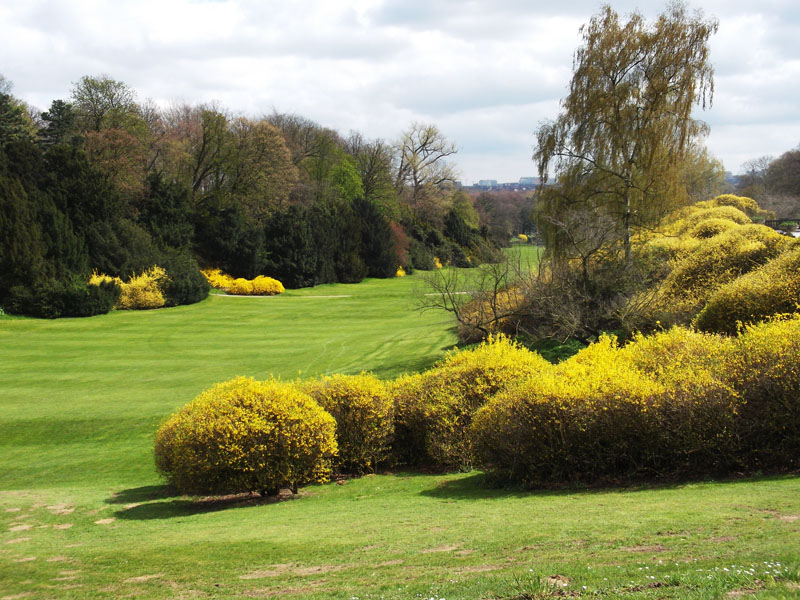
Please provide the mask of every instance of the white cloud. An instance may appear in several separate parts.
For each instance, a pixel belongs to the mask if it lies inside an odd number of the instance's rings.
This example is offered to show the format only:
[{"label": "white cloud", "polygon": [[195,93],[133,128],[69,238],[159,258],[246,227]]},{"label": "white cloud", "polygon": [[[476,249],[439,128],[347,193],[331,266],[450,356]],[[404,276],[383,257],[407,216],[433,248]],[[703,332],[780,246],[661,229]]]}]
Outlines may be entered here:
[{"label": "white cloud", "polygon": [[[54,99],[68,97],[73,83],[84,75],[107,74],[136,88],[140,99],[151,98],[163,104],[176,99],[192,102],[219,101],[233,111],[260,114],[277,110],[298,113],[345,133],[355,128],[367,136],[394,139],[412,120],[435,121],[461,148],[457,159],[465,182],[486,178],[509,180],[534,173],[530,157],[534,131],[540,120],[557,116],[559,99],[566,94],[580,26],[601,8],[600,0],[542,4],[521,0],[385,0],[266,2],[255,0],[30,0],[0,3],[0,71],[15,84],[14,93],[43,109]],[[763,0],[756,4],[742,0],[706,0],[706,14],[720,19],[720,31],[712,40],[711,59],[717,72],[714,108],[699,115],[713,127],[708,147],[734,172],[744,160],[766,154],[778,155],[800,142],[800,44],[800,7],[790,0]],[[624,0],[613,4],[623,14],[634,10],[637,2]],[[652,18],[664,7],[650,3],[643,13]]]}]

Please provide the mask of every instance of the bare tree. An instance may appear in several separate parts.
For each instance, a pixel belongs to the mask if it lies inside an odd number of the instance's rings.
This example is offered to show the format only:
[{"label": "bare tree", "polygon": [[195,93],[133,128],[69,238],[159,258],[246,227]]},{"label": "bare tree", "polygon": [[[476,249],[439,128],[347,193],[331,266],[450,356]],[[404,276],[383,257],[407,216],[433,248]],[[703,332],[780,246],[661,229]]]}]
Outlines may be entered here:
[{"label": "bare tree", "polygon": [[455,170],[447,159],[458,151],[454,143],[449,142],[435,125],[429,124],[414,123],[402,135],[401,139],[397,144],[396,156],[397,164],[395,179],[395,188],[399,196],[403,198],[418,216],[423,216],[427,213],[436,212],[436,205],[442,189],[455,181]]}]

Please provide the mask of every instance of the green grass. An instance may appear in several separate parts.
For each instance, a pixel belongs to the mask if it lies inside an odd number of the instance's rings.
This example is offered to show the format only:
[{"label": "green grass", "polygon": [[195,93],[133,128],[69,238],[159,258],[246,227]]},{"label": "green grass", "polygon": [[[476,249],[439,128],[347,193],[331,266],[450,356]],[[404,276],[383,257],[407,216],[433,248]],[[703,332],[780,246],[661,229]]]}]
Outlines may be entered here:
[{"label": "green grass", "polygon": [[415,277],[293,291],[276,298],[214,298],[190,307],[52,321],[0,318],[0,599],[11,598],[372,598],[542,598],[566,595],[643,598],[718,598],[750,591],[760,598],[800,598],[800,479],[791,476],[646,488],[525,492],[485,488],[478,473],[441,475],[399,472],[304,489],[298,498],[281,501],[246,498],[195,500],[172,496],[152,468],[152,438],[159,421],[212,383],[238,375],[296,377],[322,373],[372,371],[385,378],[427,367],[456,342],[449,314],[413,312]]}]

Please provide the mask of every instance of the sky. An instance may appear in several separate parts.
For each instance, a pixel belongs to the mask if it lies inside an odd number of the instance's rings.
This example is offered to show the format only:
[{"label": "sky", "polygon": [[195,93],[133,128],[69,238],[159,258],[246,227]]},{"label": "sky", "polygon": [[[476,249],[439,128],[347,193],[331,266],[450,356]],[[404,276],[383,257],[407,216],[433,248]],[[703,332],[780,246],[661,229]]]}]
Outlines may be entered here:
[{"label": "sky", "polygon": [[[535,129],[545,120],[556,118],[571,77],[573,53],[580,43],[579,28],[602,8],[599,1],[479,0],[0,0],[0,73],[13,83],[12,94],[45,111],[54,99],[68,99],[75,82],[83,76],[107,75],[134,88],[140,101],[151,100],[159,104],[217,102],[233,112],[256,117],[276,111],[299,114],[344,134],[357,130],[367,137],[395,141],[413,122],[433,123],[460,149],[454,160],[464,185],[486,179],[511,182],[537,173],[531,159]],[[800,8],[796,0],[709,0],[688,2],[687,6],[719,21],[719,31],[711,40],[711,62],[716,72],[713,107],[695,114],[711,126],[707,147],[733,173],[742,172],[744,162],[767,155],[777,156],[800,145]],[[636,9],[651,20],[664,10],[666,3],[622,0],[610,3],[622,16]]]}]

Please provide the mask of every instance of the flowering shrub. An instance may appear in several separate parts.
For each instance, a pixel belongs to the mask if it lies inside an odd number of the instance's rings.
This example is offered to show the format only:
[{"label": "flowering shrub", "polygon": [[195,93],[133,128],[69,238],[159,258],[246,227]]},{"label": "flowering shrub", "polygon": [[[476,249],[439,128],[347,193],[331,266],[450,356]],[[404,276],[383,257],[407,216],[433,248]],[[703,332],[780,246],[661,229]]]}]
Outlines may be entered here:
[{"label": "flowering shrub", "polygon": [[747,197],[739,196],[732,194],[722,194],[708,201],[699,203],[695,206],[707,206],[712,207],[731,206],[743,212],[750,218],[760,216],[764,216],[765,211],[762,210],[754,199]]},{"label": "flowering shrub", "polygon": [[202,393],[193,401],[171,416],[158,430],[155,440],[155,458],[157,468],[179,492],[186,494],[220,494],[258,491],[263,494],[272,494],[287,486],[293,490],[306,483],[327,481],[331,470],[331,462],[337,451],[334,419],[309,396],[293,385],[272,380],[262,382],[240,377],[217,385]]},{"label": "flowering shrub", "polygon": [[119,278],[115,278],[94,272],[89,281],[90,285],[99,285],[103,282],[107,283],[113,281],[120,287],[121,292],[114,308],[122,310],[134,310],[158,308],[164,306],[166,302],[163,289],[168,280],[166,272],[162,267],[154,266],[140,274],[132,276],[126,283]]},{"label": "flowering shrub", "polygon": [[762,225],[750,224],[736,227],[704,240],[694,251],[683,257],[678,257],[672,270],[661,285],[662,301],[674,311],[683,311],[691,318],[717,289],[753,269],[764,264],[781,253],[789,242],[785,237]]},{"label": "flowering shrub", "polygon": [[235,280],[230,276],[224,273],[219,269],[202,269],[202,273],[208,281],[212,288],[227,291]]},{"label": "flowering shrub", "polygon": [[800,314],[789,317],[746,326],[739,336],[732,339],[723,366],[723,376],[741,396],[736,422],[735,435],[737,440],[739,467],[748,470],[780,467],[795,469],[800,467],[800,343]]},{"label": "flowering shrub", "polygon": [[694,238],[703,239],[710,238],[738,226],[735,222],[728,219],[718,218],[709,218],[698,222],[694,227],[689,230],[688,235]]},{"label": "flowering shrub", "polygon": [[433,264],[434,268],[438,269],[442,269],[444,267],[443,266],[439,258],[440,257],[434,256],[433,259]]},{"label": "flowering shrub", "polygon": [[253,279],[249,280],[242,278],[234,278],[224,273],[218,269],[206,269],[201,271],[213,288],[222,290],[234,295],[275,295],[283,293],[285,289],[281,282],[273,278],[260,275]]},{"label": "flowering shrub", "polygon": [[396,271],[395,276],[398,277],[402,277],[406,276],[406,272],[402,266],[399,266]]},{"label": "flowering shrub", "polygon": [[521,233],[516,237],[523,243],[527,243],[528,241],[528,237],[526,234],[522,233]]},{"label": "flowering shrub", "polygon": [[281,282],[276,279],[260,275],[252,280],[253,288],[253,295],[277,295],[283,293],[285,290]]},{"label": "flowering shrub", "polygon": [[710,219],[724,219],[739,225],[750,224],[751,220],[744,212],[732,206],[712,206],[706,203],[699,203],[675,212],[667,217],[664,224],[666,233],[672,235],[684,235],[693,229],[698,223]]},{"label": "flowering shrub", "polygon": [[317,401],[336,421],[336,431],[339,453],[335,466],[339,471],[357,474],[375,471],[377,466],[387,461],[394,432],[394,408],[391,397],[384,383],[372,375],[363,374],[354,376],[336,375],[306,382],[301,385],[301,389]]},{"label": "flowering shrub", "polygon": [[796,312],[800,303],[800,245],[795,244],[793,248],[767,263],[760,268],[732,281],[716,290],[694,320],[694,325],[701,330],[732,334],[736,332],[739,323],[753,323],[775,314]]},{"label": "flowering shrub", "polygon": [[468,431],[474,412],[496,394],[550,367],[550,364],[538,355],[519,346],[502,335],[490,338],[472,350],[453,353],[429,370],[421,374],[401,378],[392,386],[396,415],[396,451],[401,461],[422,462],[465,469],[471,467],[473,460]]},{"label": "flowering shrub", "polygon": [[578,480],[586,481],[660,475],[715,473],[728,470],[735,464],[735,437],[732,433],[739,403],[736,390],[718,373],[726,352],[727,340],[678,328],[647,338],[641,336],[621,350],[613,338],[606,337],[561,364],[495,397],[475,415],[471,431],[477,463],[497,479],[530,485]]}]

